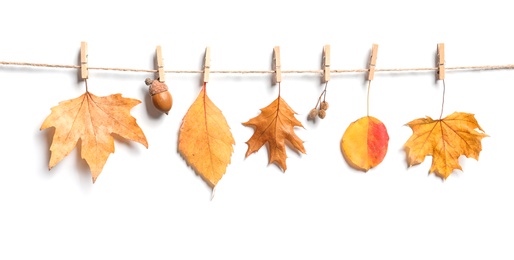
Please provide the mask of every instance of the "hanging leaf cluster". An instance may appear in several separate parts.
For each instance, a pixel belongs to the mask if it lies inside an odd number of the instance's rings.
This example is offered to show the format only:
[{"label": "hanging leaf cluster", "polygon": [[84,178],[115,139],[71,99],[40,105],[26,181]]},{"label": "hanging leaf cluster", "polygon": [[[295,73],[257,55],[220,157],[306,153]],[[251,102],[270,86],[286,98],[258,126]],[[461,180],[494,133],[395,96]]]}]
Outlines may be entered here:
[{"label": "hanging leaf cluster", "polygon": [[[49,169],[53,167],[71,152],[80,143],[80,154],[90,167],[93,183],[98,178],[110,154],[114,152],[114,134],[142,144],[148,148],[146,137],[134,118],[130,114],[130,109],[142,102],[135,99],[125,98],[118,94],[99,97],[87,91],[79,97],[61,102],[51,109],[51,113],[43,122],[41,130],[54,127],[55,131],[50,149],[51,153]],[[481,140],[487,136],[479,125],[473,114],[456,112],[442,119],[436,120],[429,117],[416,119],[406,124],[414,131],[412,135],[405,144],[408,165],[412,166],[422,163],[426,156],[432,156],[432,165],[429,172],[445,179],[456,169],[462,170],[458,160],[461,155],[478,160],[482,148]],[[185,160],[205,181],[209,186],[214,187],[225,173],[234,150],[235,141],[221,110],[208,98],[205,84],[198,96],[183,118],[179,133],[178,150]],[[294,127],[304,127],[295,117],[296,112],[280,96],[267,106],[261,109],[262,113],[242,125],[254,128],[254,133],[247,142],[248,147],[246,157],[256,152],[267,143],[269,163],[276,163],[284,172],[287,168],[286,161],[286,144],[291,144],[294,149],[302,153],[306,153],[303,142],[294,132]],[[344,157],[351,167],[366,171],[381,164],[387,152],[389,137],[385,125],[375,117],[365,116],[350,124],[341,139],[341,148]]]}]

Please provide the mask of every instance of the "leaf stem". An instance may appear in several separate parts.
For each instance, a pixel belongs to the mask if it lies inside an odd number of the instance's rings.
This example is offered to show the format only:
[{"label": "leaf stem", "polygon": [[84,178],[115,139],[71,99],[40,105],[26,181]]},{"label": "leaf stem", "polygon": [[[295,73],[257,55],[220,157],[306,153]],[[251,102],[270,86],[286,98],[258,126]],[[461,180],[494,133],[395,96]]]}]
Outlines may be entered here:
[{"label": "leaf stem", "polygon": [[442,79],[443,85],[443,91],[442,100],[441,111],[439,119],[441,119],[443,114],[444,105],[445,101],[445,81],[446,80]]},{"label": "leaf stem", "polygon": [[88,90],[87,79],[84,79],[85,84],[86,88],[86,92],[90,92]]},{"label": "leaf stem", "polygon": [[328,82],[326,82],[325,87],[321,94],[320,95],[314,108],[316,109],[319,105],[322,97],[323,97],[323,101],[325,101],[327,88]]},{"label": "leaf stem", "polygon": [[325,102],[326,100],[326,94],[327,92],[328,80],[325,85],[323,93],[324,93],[323,101]]},{"label": "leaf stem", "polygon": [[368,84],[367,97],[367,115],[369,118],[369,102],[370,92],[370,88],[371,80],[368,80]]}]

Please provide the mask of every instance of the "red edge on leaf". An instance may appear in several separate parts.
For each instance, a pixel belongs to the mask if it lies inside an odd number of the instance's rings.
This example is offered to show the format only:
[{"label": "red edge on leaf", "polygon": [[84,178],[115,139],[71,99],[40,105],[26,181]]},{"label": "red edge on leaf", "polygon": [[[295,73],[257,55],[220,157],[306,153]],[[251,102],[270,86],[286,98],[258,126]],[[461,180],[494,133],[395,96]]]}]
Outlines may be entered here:
[{"label": "red edge on leaf", "polygon": [[368,154],[372,167],[373,167],[381,163],[387,153],[389,137],[385,126],[382,122],[375,118],[370,118],[368,132]]}]

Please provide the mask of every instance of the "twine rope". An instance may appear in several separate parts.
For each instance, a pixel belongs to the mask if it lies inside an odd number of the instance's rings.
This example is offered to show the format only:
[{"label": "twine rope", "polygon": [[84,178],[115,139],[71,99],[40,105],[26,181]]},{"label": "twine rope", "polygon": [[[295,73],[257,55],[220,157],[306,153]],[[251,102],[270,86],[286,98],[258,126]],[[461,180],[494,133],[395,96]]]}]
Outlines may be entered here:
[{"label": "twine rope", "polygon": [[[39,67],[73,69],[79,69],[82,67],[78,65],[68,65],[54,64],[38,63],[20,62],[0,61],[0,65],[17,66]],[[491,70],[514,69],[514,64],[507,64],[505,65],[492,65],[470,66],[461,66],[447,67],[444,69],[448,71],[455,70]],[[270,74],[276,72],[273,70],[211,70],[210,73],[241,74]],[[437,67],[421,67],[419,68],[376,68],[374,72],[398,72],[421,71],[437,71]],[[93,66],[87,68],[91,70],[118,71],[127,72],[138,72],[155,73],[159,70],[153,69],[118,68],[100,67],[91,67]],[[330,71],[330,73],[353,73],[368,72],[368,69],[335,69]],[[317,70],[281,70],[282,73],[323,73],[322,68]],[[165,70],[164,73],[203,73],[203,70]]]}]

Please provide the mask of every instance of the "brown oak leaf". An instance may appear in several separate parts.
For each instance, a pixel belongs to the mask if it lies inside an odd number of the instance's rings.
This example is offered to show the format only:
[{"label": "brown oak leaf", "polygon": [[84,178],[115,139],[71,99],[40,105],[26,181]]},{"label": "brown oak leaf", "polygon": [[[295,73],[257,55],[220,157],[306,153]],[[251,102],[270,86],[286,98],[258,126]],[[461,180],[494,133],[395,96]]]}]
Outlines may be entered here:
[{"label": "brown oak leaf", "polygon": [[50,149],[51,153],[49,164],[49,170],[58,163],[72,151],[80,138],[81,142],[81,157],[85,159],[91,170],[93,183],[94,183],[101,172],[107,160],[110,153],[114,153],[114,137],[110,134],[114,133],[126,139],[141,143],[148,149],[148,144],[145,136],[142,130],[138,125],[135,118],[130,115],[130,110],[142,101],[129,98],[123,98],[120,94],[116,94],[100,97],[87,91],[77,98],[60,102],[57,106],[51,108],[51,113],[44,121],[40,129],[40,131],[54,126],[55,131]]},{"label": "brown oak leaf", "polygon": [[247,141],[248,149],[245,157],[259,150],[264,144],[268,143],[269,163],[276,163],[284,172],[287,168],[286,163],[286,141],[290,143],[294,149],[305,154],[306,152],[301,139],[295,134],[294,129],[295,126],[303,127],[300,121],[297,120],[294,115],[296,114],[288,104],[280,96],[266,107],[261,109],[261,114],[242,124],[245,126],[250,126],[254,127],[254,133],[251,138]]},{"label": "brown oak leaf", "polygon": [[212,189],[215,186],[225,173],[227,167],[230,162],[235,142],[227,122],[220,109],[216,107],[206,94],[206,83],[203,87],[197,98],[191,106],[184,117],[179,132],[178,149],[180,153],[186,161],[204,180]]},{"label": "brown oak leaf", "polygon": [[482,150],[481,140],[487,136],[479,125],[473,114],[461,112],[456,112],[442,119],[434,120],[429,117],[416,119],[406,124],[414,131],[412,135],[405,144],[405,148],[407,153],[407,161],[410,166],[422,163],[427,155],[432,155],[432,164],[429,173],[434,173],[441,178],[445,179],[456,169],[462,170],[458,160],[461,155],[478,160],[480,151]]}]

